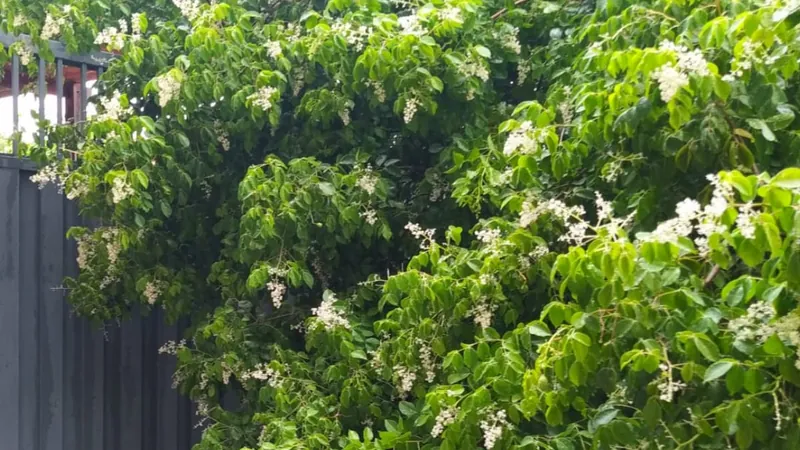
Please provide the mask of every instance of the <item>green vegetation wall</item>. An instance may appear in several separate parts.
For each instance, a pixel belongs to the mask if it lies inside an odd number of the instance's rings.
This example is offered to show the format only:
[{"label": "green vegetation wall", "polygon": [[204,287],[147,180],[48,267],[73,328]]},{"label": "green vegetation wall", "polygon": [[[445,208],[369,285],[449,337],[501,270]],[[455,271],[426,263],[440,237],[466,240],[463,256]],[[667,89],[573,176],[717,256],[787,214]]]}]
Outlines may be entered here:
[{"label": "green vegetation wall", "polygon": [[[173,320],[190,316],[193,326],[185,341],[165,344],[163,351],[179,355],[175,384],[199,405],[204,436],[198,450],[281,449],[796,449],[800,447],[800,168],[798,75],[800,3],[777,1],[590,1],[460,0],[200,1],[2,0],[2,30],[62,41],[75,51],[102,47],[120,54],[101,80],[100,114],[82,127],[51,128],[48,146],[35,149],[37,160],[50,162],[36,180],[60,184],[102,228],[71,230],[79,245],[80,277],[68,281],[74,310],[106,324],[134,309],[163,309]],[[57,145],[77,155],[77,161],[55,158]],[[21,43],[10,50],[24,56],[30,50]],[[226,391],[237,401],[220,405]]]}]

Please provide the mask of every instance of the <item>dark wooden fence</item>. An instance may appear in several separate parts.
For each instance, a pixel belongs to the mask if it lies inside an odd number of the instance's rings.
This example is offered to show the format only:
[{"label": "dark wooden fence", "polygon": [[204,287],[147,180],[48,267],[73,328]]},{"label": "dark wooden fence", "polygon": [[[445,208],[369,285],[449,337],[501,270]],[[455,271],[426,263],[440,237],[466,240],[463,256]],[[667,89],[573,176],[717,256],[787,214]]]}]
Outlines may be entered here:
[{"label": "dark wooden fence", "polygon": [[[0,156],[0,450],[188,450],[200,433],[192,427],[195,417],[191,403],[171,388],[174,358],[158,354],[158,349],[165,341],[180,339],[180,327],[166,325],[158,314],[99,329],[71,313],[61,286],[64,276],[74,275],[77,269],[75,244],[64,238],[69,227],[80,223],[76,207],[51,186],[41,191],[30,179],[36,169],[29,161],[13,154]],[[81,117],[86,104],[85,87],[88,59],[57,53],[56,95],[61,96],[64,67],[77,67],[81,82],[77,115]],[[19,62],[15,58],[6,76],[20,77]],[[39,92],[44,93],[47,81],[42,75],[39,79]],[[9,82],[14,94],[18,94],[19,78]],[[8,45],[8,36],[0,35],[0,44]]]}]

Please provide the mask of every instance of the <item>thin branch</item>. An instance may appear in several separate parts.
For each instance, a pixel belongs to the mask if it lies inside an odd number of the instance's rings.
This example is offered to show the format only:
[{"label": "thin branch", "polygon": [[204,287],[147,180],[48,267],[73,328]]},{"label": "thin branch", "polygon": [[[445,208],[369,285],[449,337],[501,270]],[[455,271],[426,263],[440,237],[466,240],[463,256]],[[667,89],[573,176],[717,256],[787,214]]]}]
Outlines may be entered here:
[{"label": "thin branch", "polygon": [[704,287],[709,285],[713,280],[720,270],[720,266],[717,264],[715,264],[709,273],[704,280]]},{"label": "thin branch", "polygon": [[[496,20],[501,17],[506,13],[508,13],[507,8],[503,8],[491,16],[491,20]],[[516,0],[514,4],[514,6],[519,6],[526,2],[528,0]]]}]

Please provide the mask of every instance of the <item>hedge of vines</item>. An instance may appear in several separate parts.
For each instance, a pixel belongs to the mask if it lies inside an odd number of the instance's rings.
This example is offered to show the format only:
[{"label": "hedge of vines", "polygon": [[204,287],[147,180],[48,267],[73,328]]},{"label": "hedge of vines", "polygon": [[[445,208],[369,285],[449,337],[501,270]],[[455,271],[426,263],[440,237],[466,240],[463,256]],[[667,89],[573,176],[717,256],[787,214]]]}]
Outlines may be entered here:
[{"label": "hedge of vines", "polygon": [[[197,450],[342,449],[797,449],[800,441],[800,167],[800,142],[797,131],[800,3],[780,1],[478,0],[241,0],[199,1],[3,0],[1,30],[32,35],[34,44],[60,39],[75,51],[103,48],[118,54],[100,82],[99,114],[80,127],[51,127],[47,146],[32,150],[43,166],[35,181],[56,184],[102,227],[69,231],[78,244],[80,276],[67,281],[73,309],[107,326],[137,310],[163,309],[170,320],[190,318],[192,325],[184,341],[164,343],[163,352],[177,354],[176,385],[197,403],[204,437]],[[20,43],[6,51],[24,56],[33,50]],[[59,147],[76,158],[57,158]],[[237,400],[222,407],[223,394]]]}]

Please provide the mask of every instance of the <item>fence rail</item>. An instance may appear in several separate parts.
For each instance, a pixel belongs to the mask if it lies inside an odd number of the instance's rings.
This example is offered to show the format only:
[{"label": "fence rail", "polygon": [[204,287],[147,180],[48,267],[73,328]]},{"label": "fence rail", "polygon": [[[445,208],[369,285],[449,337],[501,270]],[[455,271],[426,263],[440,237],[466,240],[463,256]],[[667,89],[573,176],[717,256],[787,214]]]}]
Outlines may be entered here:
[{"label": "fence rail", "polygon": [[[160,313],[134,319],[102,330],[71,314],[61,284],[64,277],[77,274],[75,244],[64,238],[67,228],[82,223],[76,206],[51,186],[41,190],[29,179],[36,169],[34,163],[20,156],[15,138],[12,154],[0,156],[0,450],[187,450],[200,437],[191,425],[194,418],[192,403],[171,388],[175,359],[157,353],[163,341],[179,339],[183,326],[165,325]],[[86,117],[88,72],[101,73],[106,63],[91,55],[70,55],[58,43],[50,43],[56,58],[53,90],[58,100],[58,123],[62,123],[64,88],[72,77],[77,79],[77,107],[63,116],[79,120]],[[5,73],[12,78],[4,81],[13,99],[14,131],[18,129],[18,101],[22,73],[19,58],[15,55]],[[44,116],[46,95],[50,89],[45,60],[38,58],[39,115]],[[19,39],[0,33],[0,45],[9,46]]]}]

